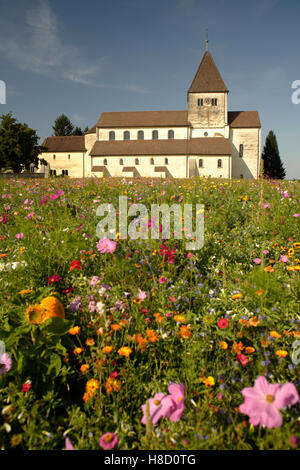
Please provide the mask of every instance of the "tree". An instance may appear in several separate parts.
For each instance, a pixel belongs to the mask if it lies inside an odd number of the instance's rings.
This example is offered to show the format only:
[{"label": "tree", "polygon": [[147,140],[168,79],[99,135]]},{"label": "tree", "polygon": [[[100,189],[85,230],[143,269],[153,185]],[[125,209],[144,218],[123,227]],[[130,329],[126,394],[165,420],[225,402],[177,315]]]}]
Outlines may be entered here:
[{"label": "tree", "polygon": [[62,114],[55,120],[54,126],[52,128],[54,132],[54,136],[66,136],[73,135],[74,126],[73,125],[70,120],[66,115]]},{"label": "tree", "polygon": [[82,136],[84,133],[80,127],[76,126],[72,134],[73,135]]},{"label": "tree", "polygon": [[20,124],[10,113],[0,116],[1,120],[0,129],[0,168],[5,170],[10,169],[15,173],[30,169],[31,164],[38,168],[39,160],[38,155],[46,149],[43,147],[38,145],[39,138],[36,133],[36,131],[28,127],[27,123]]},{"label": "tree", "polygon": [[276,137],[272,129],[267,136],[266,139],[262,155],[262,158],[264,166],[264,176],[273,179],[284,179],[286,173],[281,160],[280,156]]}]

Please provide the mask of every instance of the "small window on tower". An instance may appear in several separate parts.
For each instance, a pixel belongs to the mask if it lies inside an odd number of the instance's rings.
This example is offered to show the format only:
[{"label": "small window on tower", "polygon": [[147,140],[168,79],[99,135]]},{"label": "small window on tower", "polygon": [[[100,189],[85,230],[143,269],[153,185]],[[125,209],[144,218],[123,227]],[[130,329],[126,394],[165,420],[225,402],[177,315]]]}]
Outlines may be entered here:
[{"label": "small window on tower", "polygon": [[71,155],[69,153],[68,157],[69,161],[71,159]]},{"label": "small window on tower", "polygon": [[54,153],[53,158],[54,161],[56,159],[56,155]]},{"label": "small window on tower", "polygon": [[168,165],[168,158],[165,158],[165,165]]},{"label": "small window on tower", "polygon": [[217,106],[218,102],[219,101],[215,98],[213,98],[212,101],[212,106]]},{"label": "small window on tower", "polygon": [[202,99],[198,99],[198,106],[203,106],[203,97]]},{"label": "small window on tower", "polygon": [[203,159],[200,159],[199,162],[199,168],[203,168]]},{"label": "small window on tower", "polygon": [[220,158],[217,163],[217,167],[220,168],[222,168],[222,161]]}]

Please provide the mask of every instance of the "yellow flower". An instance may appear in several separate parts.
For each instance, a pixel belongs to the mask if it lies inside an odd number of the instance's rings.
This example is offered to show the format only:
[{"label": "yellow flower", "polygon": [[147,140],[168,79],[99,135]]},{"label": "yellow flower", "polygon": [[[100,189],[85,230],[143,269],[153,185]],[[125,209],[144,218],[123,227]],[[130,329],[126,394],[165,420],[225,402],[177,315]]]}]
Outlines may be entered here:
[{"label": "yellow flower", "polygon": [[176,315],[173,317],[175,321],[185,323],[186,320],[184,316],[182,315]]},{"label": "yellow flower", "polygon": [[114,349],[113,346],[104,346],[102,349],[102,353],[105,354],[110,354],[113,350]]},{"label": "yellow flower", "polygon": [[90,379],[86,384],[86,391],[88,394],[92,396],[96,391],[99,387],[99,381],[95,379]]},{"label": "yellow flower", "polygon": [[276,355],[279,357],[283,357],[283,358],[287,356],[288,354],[288,352],[284,350],[278,350],[277,352],[276,350]]},{"label": "yellow flower", "polygon": [[40,324],[44,322],[47,319],[45,310],[40,307],[41,306],[37,304],[35,305],[30,305],[26,310],[27,319],[29,323],[34,324]]},{"label": "yellow flower", "polygon": [[275,338],[279,338],[281,337],[281,333],[280,335],[277,331],[271,331],[270,334],[271,337]]},{"label": "yellow flower", "polygon": [[228,343],[224,341],[223,340],[220,344],[221,349],[225,350],[228,349]]},{"label": "yellow flower", "polygon": [[240,293],[236,293],[238,294],[234,294],[232,297],[233,300],[242,298],[242,294]]},{"label": "yellow flower", "polygon": [[48,318],[58,317],[61,318],[65,318],[65,313],[63,305],[58,298],[57,298],[53,296],[48,296],[41,301],[40,305],[46,312],[47,319]]},{"label": "yellow flower", "polygon": [[212,376],[208,376],[210,377],[204,378],[206,377],[200,378],[200,382],[201,380],[207,387],[211,387],[215,385],[215,380]]},{"label": "yellow flower", "polygon": [[131,354],[132,350],[130,347],[124,346],[125,347],[121,347],[118,351],[118,354],[122,356],[128,357]]},{"label": "yellow flower", "polygon": [[33,290],[31,289],[25,289],[18,292],[20,293],[18,294],[23,295],[33,293]]},{"label": "yellow flower", "polygon": [[26,248],[24,247],[23,246],[20,250],[20,253],[23,254]]},{"label": "yellow flower", "polygon": [[294,244],[294,248],[299,249],[300,247],[300,243],[299,242],[295,242]]},{"label": "yellow flower", "polygon": [[79,326],[75,326],[75,327],[70,328],[68,332],[71,335],[76,335],[80,333],[80,328]]}]

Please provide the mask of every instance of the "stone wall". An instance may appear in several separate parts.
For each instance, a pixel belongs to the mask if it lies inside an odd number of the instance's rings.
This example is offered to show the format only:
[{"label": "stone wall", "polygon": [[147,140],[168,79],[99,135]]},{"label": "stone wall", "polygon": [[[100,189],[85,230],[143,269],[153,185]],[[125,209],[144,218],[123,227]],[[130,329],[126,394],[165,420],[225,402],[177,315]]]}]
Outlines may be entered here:
[{"label": "stone wall", "polygon": [[[244,129],[241,128],[237,129],[230,129],[230,137],[232,149],[232,178],[244,178],[249,179],[253,178],[257,179],[259,176],[259,166],[261,147],[261,129],[257,128],[250,128]],[[239,152],[240,144],[243,144],[243,157],[240,157]]]},{"label": "stone wall", "polygon": [[[201,129],[206,128],[223,128],[227,124],[228,114],[227,101],[228,93],[188,93],[188,119],[192,126],[192,127]],[[213,106],[211,103],[211,99],[216,98],[218,102],[217,106]],[[203,106],[198,106],[198,99],[203,99]],[[210,99],[210,103],[208,104],[206,103],[206,99]]]}]

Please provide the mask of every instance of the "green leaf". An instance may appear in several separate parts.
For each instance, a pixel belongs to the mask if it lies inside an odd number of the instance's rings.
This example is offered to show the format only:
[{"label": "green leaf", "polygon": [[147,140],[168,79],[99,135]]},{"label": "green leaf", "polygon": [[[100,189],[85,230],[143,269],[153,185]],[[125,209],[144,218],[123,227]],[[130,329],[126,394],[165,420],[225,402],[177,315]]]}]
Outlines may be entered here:
[{"label": "green leaf", "polygon": [[55,318],[51,318],[42,324],[42,329],[47,332],[53,335],[58,335],[60,336],[66,334],[71,327],[72,326],[72,322],[71,320],[67,320],[57,317],[53,317]]}]

